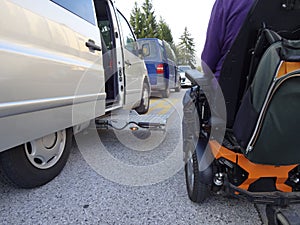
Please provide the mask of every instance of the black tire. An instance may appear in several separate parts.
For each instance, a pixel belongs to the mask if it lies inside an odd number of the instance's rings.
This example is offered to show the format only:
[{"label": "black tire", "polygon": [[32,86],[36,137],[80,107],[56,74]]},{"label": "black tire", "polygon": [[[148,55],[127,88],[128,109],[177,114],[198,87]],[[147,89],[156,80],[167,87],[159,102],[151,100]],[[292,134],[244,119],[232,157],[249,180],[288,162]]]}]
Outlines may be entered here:
[{"label": "black tire", "polygon": [[[37,187],[43,185],[47,183],[56,177],[62,170],[67,162],[72,144],[72,129],[69,129],[54,133],[52,137],[47,136],[37,140],[27,143],[6,151],[0,154],[0,169],[1,177],[9,183],[17,187],[24,188],[32,188]],[[48,160],[49,164],[46,164],[38,166],[39,160],[33,156],[31,158],[28,154],[32,152],[32,146],[40,146],[36,143],[43,143],[43,147],[48,149],[52,148],[49,152],[53,149],[54,152],[51,154],[56,154],[56,151],[60,152],[56,158],[54,156]],[[52,147],[47,147],[48,142],[44,139],[54,141],[51,144]],[[29,160],[36,160],[35,162]],[[44,166],[46,168],[41,168]]]},{"label": "black tire", "polygon": [[299,217],[298,219],[296,218],[292,218],[292,220],[290,223],[289,220],[280,212],[278,213],[277,213],[276,217],[276,221],[278,225],[288,225],[295,224],[299,224]]},{"label": "black tire", "polygon": [[178,83],[177,85],[179,86],[175,87],[175,92],[180,92],[181,88],[181,78],[179,78]]},{"label": "black tire", "polygon": [[170,91],[169,84],[166,84],[165,90],[164,90],[161,92],[162,94],[163,99],[164,98],[168,98],[170,95]]},{"label": "black tire", "polygon": [[[188,195],[191,201],[198,203],[200,203],[204,201],[210,194],[210,186],[202,181],[201,175],[199,171],[199,167],[196,150],[194,153],[189,153],[188,159],[185,165],[185,172],[186,184]],[[193,179],[191,179],[191,176],[193,176]]]},{"label": "black tire", "polygon": [[[295,224],[299,224],[299,218],[294,216],[296,215],[294,213],[290,214],[291,211],[290,210],[286,211],[283,208],[283,212],[280,211],[282,210],[281,208],[269,205],[267,205],[266,208],[266,214],[268,222],[268,225],[286,225]],[[284,211],[286,212],[284,213],[283,213]]]},{"label": "black tire", "polygon": [[143,85],[142,98],[140,104],[136,109],[135,107],[136,112],[140,114],[144,114],[148,112],[150,105],[150,88],[149,86],[145,81]]}]

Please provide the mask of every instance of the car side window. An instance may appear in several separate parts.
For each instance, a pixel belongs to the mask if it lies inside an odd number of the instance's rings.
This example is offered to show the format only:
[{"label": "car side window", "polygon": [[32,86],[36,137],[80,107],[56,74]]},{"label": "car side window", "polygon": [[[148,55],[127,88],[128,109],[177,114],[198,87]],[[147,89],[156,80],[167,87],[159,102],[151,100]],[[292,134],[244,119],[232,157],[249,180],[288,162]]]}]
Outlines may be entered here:
[{"label": "car side window", "polygon": [[50,0],[53,2],[78,16],[94,25],[97,23],[95,23],[94,10],[93,1],[91,0]]},{"label": "car side window", "polygon": [[175,62],[176,61],[176,57],[174,52],[171,47],[168,43],[164,41],[164,43],[166,50],[167,57],[171,60]]},{"label": "car side window", "polygon": [[123,40],[124,46],[126,49],[134,54],[137,54],[137,45],[135,37],[132,31],[128,22],[122,14],[118,11],[117,12],[119,20],[121,27],[120,25],[122,32],[123,36]]},{"label": "car side window", "polygon": [[162,44],[159,44],[160,48],[161,56],[162,54],[161,58],[165,58],[166,56],[165,48],[164,48]]}]

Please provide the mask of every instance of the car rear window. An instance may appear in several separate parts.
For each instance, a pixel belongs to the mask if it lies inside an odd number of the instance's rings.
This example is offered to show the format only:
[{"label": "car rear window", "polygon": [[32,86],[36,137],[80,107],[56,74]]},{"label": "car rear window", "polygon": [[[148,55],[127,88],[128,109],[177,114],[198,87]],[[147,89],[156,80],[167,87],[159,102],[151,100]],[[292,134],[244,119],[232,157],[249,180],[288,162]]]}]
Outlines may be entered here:
[{"label": "car rear window", "polygon": [[144,60],[149,61],[162,61],[162,54],[160,50],[158,42],[155,40],[145,40],[139,39],[138,41],[140,46],[142,46],[144,44],[148,43],[150,47],[150,55],[144,57]]}]

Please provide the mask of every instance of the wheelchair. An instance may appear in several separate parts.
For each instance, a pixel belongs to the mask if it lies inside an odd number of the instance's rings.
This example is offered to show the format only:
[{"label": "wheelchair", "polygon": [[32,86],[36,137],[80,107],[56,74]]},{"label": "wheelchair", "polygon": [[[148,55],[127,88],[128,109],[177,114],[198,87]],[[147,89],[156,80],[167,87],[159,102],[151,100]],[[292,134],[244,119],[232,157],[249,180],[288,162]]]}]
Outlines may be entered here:
[{"label": "wheelchair", "polygon": [[211,192],[224,192],[230,195],[247,199],[251,202],[273,206],[285,207],[291,204],[300,203],[300,57],[300,0],[256,0],[246,18],[223,64],[217,88],[213,77],[193,70],[187,71],[186,76],[192,81],[192,88],[186,92],[183,101],[184,114],[183,121],[183,144],[186,184],[189,198],[194,202],[200,203],[207,199]]}]

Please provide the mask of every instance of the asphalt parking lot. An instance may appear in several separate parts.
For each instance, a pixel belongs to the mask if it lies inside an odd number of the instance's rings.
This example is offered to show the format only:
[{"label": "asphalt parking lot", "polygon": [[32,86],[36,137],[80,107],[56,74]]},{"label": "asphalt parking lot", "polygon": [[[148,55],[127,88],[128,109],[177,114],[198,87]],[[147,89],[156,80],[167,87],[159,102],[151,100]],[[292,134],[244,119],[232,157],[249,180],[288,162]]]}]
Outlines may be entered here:
[{"label": "asphalt parking lot", "polygon": [[[101,129],[96,132],[99,136],[95,138],[95,131],[91,128],[81,134],[78,145],[74,144],[67,165],[59,176],[46,185],[35,189],[27,190],[14,188],[4,183],[0,183],[0,224],[115,224],[232,224],[263,224],[256,207],[249,202],[220,195],[213,195],[201,205],[192,203],[188,198],[186,191],[181,148],[181,100],[185,90],[178,93],[172,92],[170,98],[166,100],[155,98],[151,100],[151,108],[149,113],[168,117],[168,123],[166,131],[154,131],[150,133],[146,131],[139,131],[133,134],[131,130],[119,131],[108,129]],[[97,149],[100,141],[102,150]]]}]

